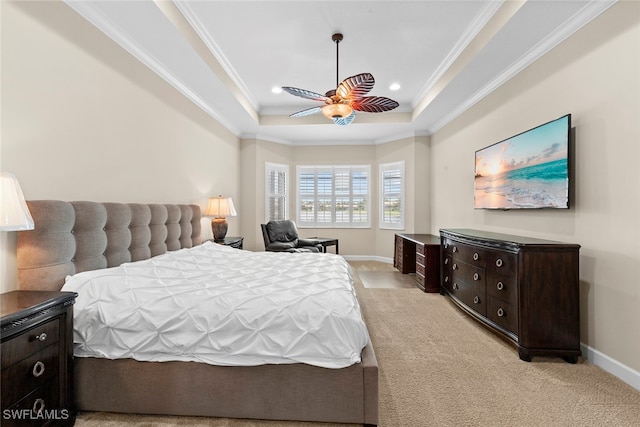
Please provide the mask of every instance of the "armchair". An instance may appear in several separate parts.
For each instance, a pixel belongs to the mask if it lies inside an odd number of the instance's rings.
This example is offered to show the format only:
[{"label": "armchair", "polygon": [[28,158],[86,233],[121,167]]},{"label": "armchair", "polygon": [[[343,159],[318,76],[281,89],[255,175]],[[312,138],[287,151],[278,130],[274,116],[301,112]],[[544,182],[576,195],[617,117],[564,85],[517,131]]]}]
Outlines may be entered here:
[{"label": "armchair", "polygon": [[278,221],[270,221],[266,224],[261,224],[262,232],[266,251],[287,252],[322,252],[322,247],[316,240],[299,238],[295,222],[288,220],[280,220]]}]

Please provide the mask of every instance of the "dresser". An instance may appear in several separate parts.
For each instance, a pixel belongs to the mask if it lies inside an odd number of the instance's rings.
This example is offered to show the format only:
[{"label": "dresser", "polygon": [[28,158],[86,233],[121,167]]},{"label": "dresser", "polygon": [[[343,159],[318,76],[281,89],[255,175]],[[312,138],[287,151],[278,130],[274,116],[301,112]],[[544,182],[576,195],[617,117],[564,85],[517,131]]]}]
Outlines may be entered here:
[{"label": "dresser", "polygon": [[4,426],[57,426],[74,425],[75,414],[72,408],[73,316],[73,306],[77,294],[73,292],[37,291],[14,291],[0,295],[1,311],[1,394],[2,418],[0,423]]},{"label": "dresser", "polygon": [[454,303],[484,325],[515,344],[522,360],[531,361],[533,356],[559,356],[571,363],[576,363],[580,352],[579,300],[579,245],[468,229],[441,229],[441,292],[449,296]]},{"label": "dresser", "polygon": [[440,287],[440,237],[428,234],[395,234],[394,267],[404,274],[415,273],[416,284],[422,291],[437,293]]}]

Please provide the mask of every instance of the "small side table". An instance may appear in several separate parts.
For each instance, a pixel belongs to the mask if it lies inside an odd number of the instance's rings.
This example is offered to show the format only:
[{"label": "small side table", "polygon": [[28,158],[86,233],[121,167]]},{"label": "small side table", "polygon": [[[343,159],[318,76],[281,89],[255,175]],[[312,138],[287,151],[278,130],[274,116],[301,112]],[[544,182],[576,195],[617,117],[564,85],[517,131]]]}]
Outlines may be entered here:
[{"label": "small side table", "polygon": [[238,249],[243,249],[243,237],[226,237],[222,240],[217,240],[211,239],[207,240],[212,242],[223,245],[232,247]]},{"label": "small side table", "polygon": [[327,247],[330,246],[335,246],[336,248],[335,253],[339,255],[339,240],[335,238],[312,237],[311,237],[310,236],[309,240],[317,240],[319,244],[323,246],[323,252],[326,253],[327,251]]},{"label": "small side table", "polygon": [[[1,328],[2,380],[2,424],[9,426],[35,425],[44,426],[72,426],[75,421],[75,411],[73,407],[73,305],[77,296],[76,292],[38,291],[13,291],[0,295],[1,306],[0,315]],[[14,414],[22,414],[22,419],[13,418]]]}]

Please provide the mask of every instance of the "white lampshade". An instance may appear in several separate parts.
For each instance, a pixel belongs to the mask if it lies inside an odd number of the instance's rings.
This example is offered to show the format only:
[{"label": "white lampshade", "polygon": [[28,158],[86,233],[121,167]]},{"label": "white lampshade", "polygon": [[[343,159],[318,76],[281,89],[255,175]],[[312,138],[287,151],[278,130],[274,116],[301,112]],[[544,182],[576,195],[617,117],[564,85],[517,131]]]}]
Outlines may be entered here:
[{"label": "white lampshade", "polygon": [[205,212],[205,216],[223,217],[232,216],[237,216],[232,199],[233,198],[227,197],[217,196],[209,199],[207,208]]},{"label": "white lampshade", "polygon": [[34,223],[25,201],[24,196],[17,179],[12,173],[6,172],[2,172],[0,186],[0,230],[5,231],[29,230],[34,229]]}]

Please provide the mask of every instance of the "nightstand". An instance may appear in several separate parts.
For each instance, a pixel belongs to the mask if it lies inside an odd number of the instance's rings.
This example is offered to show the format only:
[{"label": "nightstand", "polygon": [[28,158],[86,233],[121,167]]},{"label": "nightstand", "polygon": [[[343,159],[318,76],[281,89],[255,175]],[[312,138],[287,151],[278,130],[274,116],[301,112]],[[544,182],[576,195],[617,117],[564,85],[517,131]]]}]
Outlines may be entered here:
[{"label": "nightstand", "polygon": [[219,244],[232,247],[238,249],[243,249],[243,237],[226,237],[222,240],[218,240],[210,239],[207,241],[211,241],[216,243]]},{"label": "nightstand", "polygon": [[75,421],[75,413],[72,407],[73,339],[73,305],[77,296],[76,292],[36,291],[13,291],[0,295],[1,352],[1,422],[3,426],[66,426],[73,425]]}]

